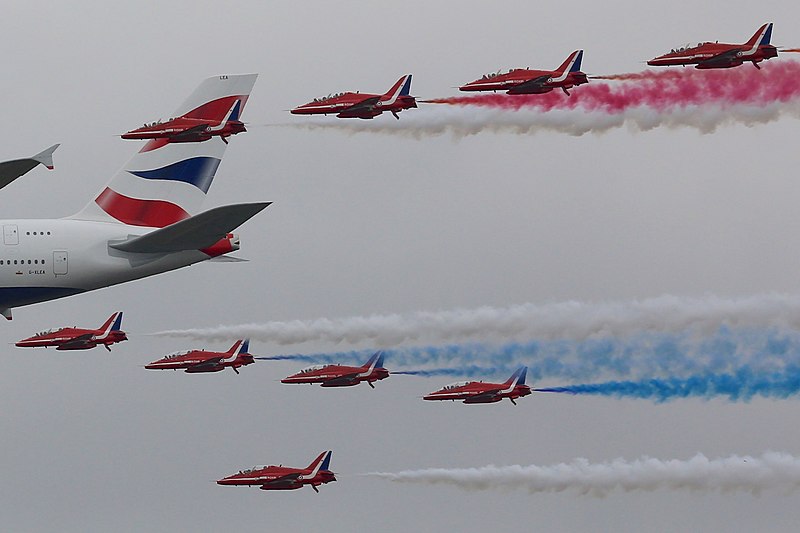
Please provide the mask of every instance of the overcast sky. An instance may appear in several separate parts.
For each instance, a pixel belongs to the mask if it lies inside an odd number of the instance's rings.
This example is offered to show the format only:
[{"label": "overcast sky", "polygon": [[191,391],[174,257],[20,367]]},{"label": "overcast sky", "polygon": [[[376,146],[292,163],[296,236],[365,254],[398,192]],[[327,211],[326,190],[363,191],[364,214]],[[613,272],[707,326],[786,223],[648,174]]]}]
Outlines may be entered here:
[{"label": "overcast sky", "polygon": [[[646,455],[665,459],[781,451],[800,454],[796,399],[742,403],[694,400],[668,402],[540,395],[494,405],[430,404],[419,399],[448,380],[394,375],[378,385],[333,390],[282,385],[277,380],[299,369],[298,362],[258,362],[236,375],[146,371],[141,366],[179,348],[227,349],[233,341],[213,344],[142,334],[164,329],[532,303],[628,301],[662,295],[731,297],[800,291],[800,265],[796,118],[759,126],[727,125],[706,136],[693,129],[613,130],[601,135],[483,133],[458,140],[444,134],[423,139],[275,125],[304,122],[285,111],[327,93],[349,90],[384,92],[404,73],[414,73],[412,94],[427,98],[454,95],[456,86],[502,67],[556,68],[573,49],[585,48],[583,71],[594,75],[647,69],[643,61],[691,41],[745,42],[763,22],[774,21],[773,44],[800,46],[799,8],[788,1],[762,9],[745,2],[645,3],[628,0],[608,3],[428,2],[409,0],[391,3],[332,2],[15,2],[4,6],[4,138],[0,160],[31,155],[59,141],[53,173],[39,168],[2,191],[5,218],[67,217],[88,202],[140,146],[116,135],[172,112],[204,77],[229,73],[260,73],[244,115],[250,132],[233,138],[208,196],[207,206],[264,199],[275,203],[240,229],[243,264],[206,264],[67,299],[14,310],[14,320],[0,325],[7,344],[46,328],[65,325],[98,326],[114,311],[123,309],[130,341],[112,349],[70,353],[6,347],[0,382],[0,529],[11,531],[196,531],[287,529],[298,531],[505,531],[518,528],[558,531],[727,530],[794,531],[800,517],[795,495],[769,491],[761,495],[673,492],[613,493],[602,500],[569,492],[543,495],[397,484],[357,474],[420,468],[555,463],[584,457],[593,462]],[[305,465],[327,448],[339,481],[321,489],[280,492],[217,486],[212,481],[254,464]],[[293,353],[372,348],[366,345],[330,345],[320,342],[292,348]],[[254,341],[250,352],[260,355],[286,354],[286,347]],[[427,113],[425,106],[400,116]]]}]

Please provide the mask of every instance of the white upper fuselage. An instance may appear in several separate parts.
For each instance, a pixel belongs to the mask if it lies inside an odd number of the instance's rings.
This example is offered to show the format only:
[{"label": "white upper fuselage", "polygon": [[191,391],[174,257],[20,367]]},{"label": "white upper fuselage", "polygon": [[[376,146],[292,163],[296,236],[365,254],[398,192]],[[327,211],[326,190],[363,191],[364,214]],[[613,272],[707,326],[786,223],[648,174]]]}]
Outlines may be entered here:
[{"label": "white upper fuselage", "polygon": [[23,219],[19,220],[0,220],[3,231],[3,240],[0,255],[0,310],[45,301],[116,284],[175,269],[208,259],[210,256],[198,250],[151,254],[127,253],[109,247],[108,243],[147,233],[154,229],[109,222],[62,219]]}]

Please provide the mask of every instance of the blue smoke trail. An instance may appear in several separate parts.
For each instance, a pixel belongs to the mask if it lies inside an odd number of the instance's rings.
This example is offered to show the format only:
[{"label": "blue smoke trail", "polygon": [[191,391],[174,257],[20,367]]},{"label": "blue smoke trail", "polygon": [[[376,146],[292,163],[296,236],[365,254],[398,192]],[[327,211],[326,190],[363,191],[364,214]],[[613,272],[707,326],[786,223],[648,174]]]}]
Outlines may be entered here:
[{"label": "blue smoke trail", "polygon": [[756,372],[749,368],[742,368],[733,373],[723,374],[700,374],[684,378],[646,379],[635,381],[616,381],[592,384],[582,384],[560,387],[536,388],[534,392],[551,392],[578,395],[590,395],[623,398],[649,399],[659,403],[681,398],[694,397],[708,399],[719,397],[727,398],[730,402],[751,400],[755,396],[777,399],[783,399],[796,395],[800,392],[800,367],[791,367],[782,372],[766,373]]},{"label": "blue smoke trail", "polygon": [[[623,338],[611,337],[578,341],[567,340],[518,342],[499,345],[472,343],[417,347],[406,347],[384,350],[389,371],[409,371],[421,376],[441,376],[494,377],[508,376],[521,365],[527,365],[531,379],[553,378],[575,380],[593,380],[606,378],[677,377],[708,373],[717,374],[731,373],[745,367],[761,373],[780,372],[791,366],[800,366],[800,331],[773,329],[733,329],[725,327],[708,336],[698,336],[692,333],[645,333]],[[347,352],[283,355],[272,358],[302,361],[314,364],[363,364],[374,351],[368,349]]]}]

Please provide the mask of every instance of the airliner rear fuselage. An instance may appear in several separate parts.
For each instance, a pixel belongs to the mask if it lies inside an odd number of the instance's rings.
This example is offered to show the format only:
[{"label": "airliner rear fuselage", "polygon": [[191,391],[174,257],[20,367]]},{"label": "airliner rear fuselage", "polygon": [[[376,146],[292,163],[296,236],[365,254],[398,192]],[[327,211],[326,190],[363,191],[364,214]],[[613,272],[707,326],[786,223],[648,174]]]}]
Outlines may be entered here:
[{"label": "airliner rear fuselage", "polygon": [[109,247],[109,242],[116,242],[147,233],[153,229],[106,222],[63,219],[22,220],[2,220],[3,240],[0,250],[0,310],[46,301],[117,284],[180,268],[238,249],[235,237],[224,239],[229,245],[219,243],[206,251],[194,250],[148,254],[123,252]]}]

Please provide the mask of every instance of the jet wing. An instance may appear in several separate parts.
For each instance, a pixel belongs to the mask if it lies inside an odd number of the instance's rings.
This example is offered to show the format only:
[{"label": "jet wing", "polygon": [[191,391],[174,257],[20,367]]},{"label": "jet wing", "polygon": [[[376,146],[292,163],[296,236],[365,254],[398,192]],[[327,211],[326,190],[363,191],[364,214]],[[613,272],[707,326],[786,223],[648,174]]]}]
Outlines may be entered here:
[{"label": "jet wing", "polygon": [[122,242],[109,242],[110,247],[121,251],[137,253],[166,253],[187,250],[200,250],[212,245],[268,206],[271,202],[258,202],[260,203],[238,204],[218,207],[151,232],[141,236],[133,236]]},{"label": "jet wing", "polygon": [[65,350],[86,349],[95,347],[97,344],[94,340],[92,334],[83,334],[58,345],[57,350]]},{"label": "jet wing", "polygon": [[552,89],[552,87],[548,87],[548,81],[551,76],[545,75],[540,76],[514,86],[510,90],[517,94],[546,92],[548,90]]},{"label": "jet wing", "polygon": [[191,138],[197,135],[202,134],[207,132],[208,126],[204,124],[201,124],[188,129],[177,134],[172,137],[175,140],[180,140],[184,138]]},{"label": "jet wing", "polygon": [[274,489],[297,488],[303,484],[298,481],[302,474],[300,473],[291,473],[267,482],[263,484],[260,488],[264,490]]},{"label": "jet wing", "polygon": [[499,401],[501,398],[497,394],[502,389],[492,389],[470,397],[464,400],[465,403],[493,403]]},{"label": "jet wing", "polygon": [[223,357],[213,357],[201,362],[190,366],[187,369],[193,372],[199,372],[214,369],[218,367],[222,361]]},{"label": "jet wing", "polygon": [[321,385],[323,387],[327,387],[348,386],[355,385],[359,382],[356,377],[358,373],[353,373],[344,375],[322,382]]},{"label": "jet wing", "polygon": [[0,162],[0,188],[4,187],[31,170],[40,164],[44,165],[49,169],[53,169],[53,164],[52,153],[61,145],[55,144],[47,149],[29,158]]},{"label": "jet wing", "polygon": [[704,67],[708,68],[729,66],[741,62],[741,58],[740,54],[742,50],[738,48],[735,48],[718,54],[698,63],[698,67]]},{"label": "jet wing", "polygon": [[344,118],[362,117],[367,118],[372,118],[381,112],[375,113],[375,107],[380,99],[380,96],[373,96],[365,99],[340,112],[337,116]]}]

